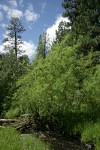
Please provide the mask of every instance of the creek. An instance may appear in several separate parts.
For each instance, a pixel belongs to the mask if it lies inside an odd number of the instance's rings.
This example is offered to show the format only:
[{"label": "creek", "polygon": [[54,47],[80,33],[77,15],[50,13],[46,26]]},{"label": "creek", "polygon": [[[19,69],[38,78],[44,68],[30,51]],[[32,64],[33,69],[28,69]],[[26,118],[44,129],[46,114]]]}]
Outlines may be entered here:
[{"label": "creek", "polygon": [[[66,139],[61,138],[49,137],[48,137],[43,133],[39,134],[38,134],[37,138],[38,136],[39,139],[45,143],[45,145],[49,145],[50,149],[45,148],[45,150],[95,150],[90,146],[92,145],[88,145],[87,147],[80,142],[80,141],[76,139],[72,139],[67,137]],[[23,134],[22,135],[24,138],[29,135],[27,134]]]}]

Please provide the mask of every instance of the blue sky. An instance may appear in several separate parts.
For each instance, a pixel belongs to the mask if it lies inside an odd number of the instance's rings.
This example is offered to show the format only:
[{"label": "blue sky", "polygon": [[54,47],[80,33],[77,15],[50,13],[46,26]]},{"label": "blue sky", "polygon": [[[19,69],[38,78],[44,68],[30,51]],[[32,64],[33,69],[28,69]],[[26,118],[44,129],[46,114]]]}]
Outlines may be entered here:
[{"label": "blue sky", "polygon": [[22,39],[24,42],[23,48],[26,52],[24,53],[27,54],[30,58],[33,54],[34,55],[37,45],[39,36],[43,31],[46,31],[49,35],[50,40],[52,41],[55,37],[55,29],[56,31],[60,21],[65,20],[63,21],[68,21],[68,19],[66,18],[62,18],[62,12],[64,11],[61,5],[61,4],[63,0],[0,0],[0,40],[0,52],[3,52],[3,45],[2,41],[8,32],[5,30],[5,26],[8,24],[11,17],[19,17],[21,20],[23,25],[26,30],[22,35]]}]

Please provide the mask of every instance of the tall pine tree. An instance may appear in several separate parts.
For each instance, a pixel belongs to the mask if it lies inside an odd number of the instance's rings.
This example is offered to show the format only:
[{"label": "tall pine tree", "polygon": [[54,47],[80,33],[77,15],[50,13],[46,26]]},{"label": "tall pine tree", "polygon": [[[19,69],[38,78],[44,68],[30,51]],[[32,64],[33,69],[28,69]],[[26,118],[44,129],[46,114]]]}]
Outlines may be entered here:
[{"label": "tall pine tree", "polygon": [[63,14],[64,17],[68,17],[70,19],[70,23],[69,26],[71,26],[72,30],[72,31],[77,38],[81,35],[84,37],[84,41],[83,39],[81,49],[84,54],[88,54],[88,53],[92,48],[94,52],[95,51],[99,51],[100,43],[100,4],[99,0],[91,0],[87,1],[83,0],[64,0],[64,3],[63,1],[62,5],[65,10],[65,12]]},{"label": "tall pine tree", "polygon": [[68,33],[70,29],[68,27],[68,23],[66,21],[62,21],[59,23],[58,30],[56,30],[56,42],[58,43],[62,41],[67,33]]},{"label": "tall pine tree", "polygon": [[22,52],[22,50],[20,48],[20,44],[22,43],[21,39],[21,35],[20,34],[25,31],[25,30],[19,18],[15,17],[17,18],[14,17],[13,19],[12,17],[7,27],[6,28],[8,32],[7,36],[8,37],[4,39],[4,42],[8,41],[9,43],[6,47],[5,49],[8,49],[10,51],[14,51],[15,55],[16,59],[18,55],[18,54]]},{"label": "tall pine tree", "polygon": [[48,46],[48,42],[47,33],[45,32],[43,32],[39,37],[38,45],[37,50],[36,59],[40,59],[41,58],[45,59],[46,57]]}]

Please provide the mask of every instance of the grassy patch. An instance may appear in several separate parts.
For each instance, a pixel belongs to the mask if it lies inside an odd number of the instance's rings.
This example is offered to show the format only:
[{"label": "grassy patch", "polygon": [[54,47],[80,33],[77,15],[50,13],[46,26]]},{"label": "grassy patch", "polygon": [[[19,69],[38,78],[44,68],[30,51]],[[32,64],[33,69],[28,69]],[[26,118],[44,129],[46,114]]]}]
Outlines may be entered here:
[{"label": "grassy patch", "polygon": [[10,128],[0,128],[0,150],[50,150],[49,146],[48,146],[39,139],[36,137],[32,135],[25,135],[21,136],[20,133],[15,130],[16,129]]},{"label": "grassy patch", "polygon": [[82,141],[85,142],[89,142],[89,141],[93,142],[93,143],[95,146],[96,150],[100,150],[100,122],[96,122],[98,123],[88,123],[85,127],[82,134]]}]

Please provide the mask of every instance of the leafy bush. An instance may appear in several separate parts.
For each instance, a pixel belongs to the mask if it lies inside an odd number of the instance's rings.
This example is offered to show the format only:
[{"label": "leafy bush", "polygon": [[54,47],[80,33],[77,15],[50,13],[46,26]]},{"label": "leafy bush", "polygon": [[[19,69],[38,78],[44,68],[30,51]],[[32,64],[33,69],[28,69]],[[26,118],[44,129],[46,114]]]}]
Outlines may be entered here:
[{"label": "leafy bush", "polygon": [[11,109],[6,113],[5,117],[8,118],[15,118],[19,116],[20,112],[18,108],[13,109],[15,108]]},{"label": "leafy bush", "polygon": [[35,65],[31,71],[17,82],[17,89],[14,94],[12,100],[13,101],[11,109],[18,108],[20,114],[27,114],[34,115],[38,119],[40,119],[45,126],[51,127],[52,125],[56,127],[64,130],[64,132],[75,133],[81,133],[83,128],[86,123],[91,121],[95,122],[99,119],[100,115],[100,90],[99,92],[100,86],[100,65],[93,66],[92,61],[93,52],[91,52],[86,56],[81,54],[77,55],[77,50],[80,46],[79,42],[73,45],[68,45],[69,39],[69,34],[61,43],[53,45],[52,50],[45,59],[41,59],[35,63]]},{"label": "leafy bush", "polygon": [[[73,109],[78,106],[80,102],[81,94],[79,90],[78,91],[79,87],[78,82],[76,75],[74,73],[75,67],[77,64],[75,52],[75,49],[69,46],[67,48],[65,45],[66,40],[64,41],[63,41],[61,45],[56,45],[52,48],[52,52],[49,55],[45,60],[40,60],[30,73],[29,73],[20,80],[17,83],[18,90],[15,93],[13,98],[15,102],[15,106],[19,108],[20,108],[20,112],[23,113],[39,114],[40,118],[44,117],[51,118],[55,120],[57,118],[58,114],[65,115],[67,111],[71,112],[75,110]],[[11,107],[14,108],[14,106]]]}]

